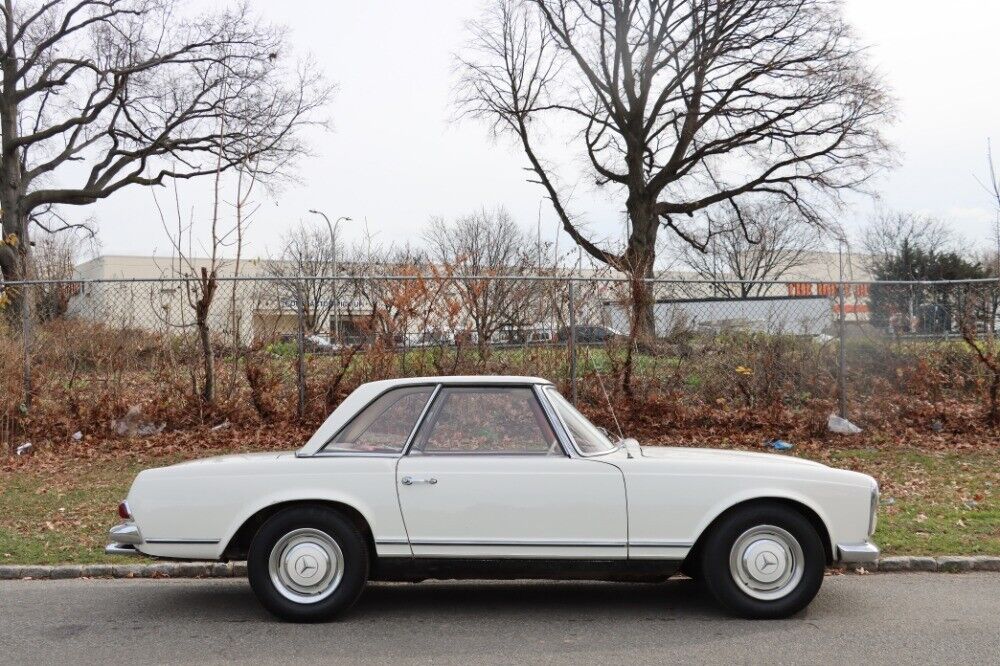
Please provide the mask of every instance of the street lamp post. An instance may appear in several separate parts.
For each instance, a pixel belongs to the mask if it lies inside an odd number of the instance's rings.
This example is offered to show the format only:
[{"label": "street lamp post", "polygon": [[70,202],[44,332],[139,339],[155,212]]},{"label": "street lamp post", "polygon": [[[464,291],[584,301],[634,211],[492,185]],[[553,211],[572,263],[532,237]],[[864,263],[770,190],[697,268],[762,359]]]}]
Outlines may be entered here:
[{"label": "street lamp post", "polygon": [[308,212],[321,216],[326,222],[331,239],[332,251],[333,289],[334,331],[334,336],[337,342],[340,343],[339,314],[339,297],[337,247],[336,235],[340,221],[351,221],[351,217],[341,216],[333,224],[326,214],[318,210],[310,209]]}]

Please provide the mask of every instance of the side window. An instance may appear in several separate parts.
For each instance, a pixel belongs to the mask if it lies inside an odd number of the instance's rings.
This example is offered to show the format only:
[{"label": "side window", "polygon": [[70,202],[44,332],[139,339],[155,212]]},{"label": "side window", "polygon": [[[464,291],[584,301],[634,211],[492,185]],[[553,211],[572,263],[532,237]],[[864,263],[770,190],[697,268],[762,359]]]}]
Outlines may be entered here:
[{"label": "side window", "polygon": [[414,445],[414,453],[437,454],[509,454],[564,455],[554,433],[531,388],[444,388],[440,393]]},{"label": "side window", "polygon": [[359,413],[329,441],[323,450],[336,452],[341,451],[357,452],[400,453],[405,445],[418,419],[433,391],[433,387],[421,386],[417,387],[405,387],[388,391]]}]

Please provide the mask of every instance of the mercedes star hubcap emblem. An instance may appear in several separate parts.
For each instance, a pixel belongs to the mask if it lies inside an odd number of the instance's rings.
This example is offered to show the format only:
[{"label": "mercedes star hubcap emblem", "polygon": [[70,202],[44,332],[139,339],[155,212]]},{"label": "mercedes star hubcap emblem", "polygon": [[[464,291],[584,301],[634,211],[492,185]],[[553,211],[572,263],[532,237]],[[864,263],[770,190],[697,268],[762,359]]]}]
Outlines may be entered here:
[{"label": "mercedes star hubcap emblem", "polygon": [[310,556],[302,556],[296,563],[296,572],[301,576],[306,577],[310,577],[315,574],[318,566],[314,558]]},{"label": "mercedes star hubcap emblem", "polygon": [[777,558],[773,553],[765,551],[759,554],[756,559],[756,565],[759,571],[763,573],[767,573],[773,570],[778,564]]}]

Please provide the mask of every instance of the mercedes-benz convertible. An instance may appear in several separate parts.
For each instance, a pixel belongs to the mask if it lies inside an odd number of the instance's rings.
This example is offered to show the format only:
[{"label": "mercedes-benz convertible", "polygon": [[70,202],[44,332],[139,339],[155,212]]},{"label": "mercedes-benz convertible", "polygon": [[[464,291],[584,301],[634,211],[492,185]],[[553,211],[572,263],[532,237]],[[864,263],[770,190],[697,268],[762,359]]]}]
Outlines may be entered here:
[{"label": "mercedes-benz convertible", "polygon": [[119,510],[124,522],[112,528],[107,553],[196,560],[246,560],[250,585],[261,603],[279,618],[298,621],[327,620],[351,607],[369,580],[418,581],[428,579],[514,579],[665,580],[680,571],[700,581],[727,610],[742,617],[783,618],[804,608],[818,594],[827,564],[872,562],[880,553],[870,540],[875,528],[879,488],[872,477],[784,455],[691,448],[642,447],[632,439],[616,441],[582,415],[548,381],[531,377],[469,377],[402,378],[364,384],[348,396],[299,451],[214,457],[140,472]]}]

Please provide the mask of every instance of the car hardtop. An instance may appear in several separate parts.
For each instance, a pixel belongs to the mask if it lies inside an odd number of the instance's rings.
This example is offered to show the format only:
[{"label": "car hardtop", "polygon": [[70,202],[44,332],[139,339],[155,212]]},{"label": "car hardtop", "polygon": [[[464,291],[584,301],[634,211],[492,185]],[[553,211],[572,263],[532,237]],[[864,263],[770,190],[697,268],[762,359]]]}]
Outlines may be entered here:
[{"label": "car hardtop", "polygon": [[357,413],[385,392],[396,388],[425,385],[432,386],[526,386],[530,385],[553,386],[550,381],[542,378],[528,376],[478,375],[459,375],[455,376],[441,376],[413,377],[381,380],[362,384],[344,399],[297,453],[296,456],[310,456],[316,453]]},{"label": "car hardtop", "polygon": [[551,381],[539,377],[525,376],[490,375],[456,375],[452,376],[436,376],[414,377],[380,380],[360,385],[355,391],[374,389],[378,394],[389,388],[416,385],[536,385],[552,385]]}]

